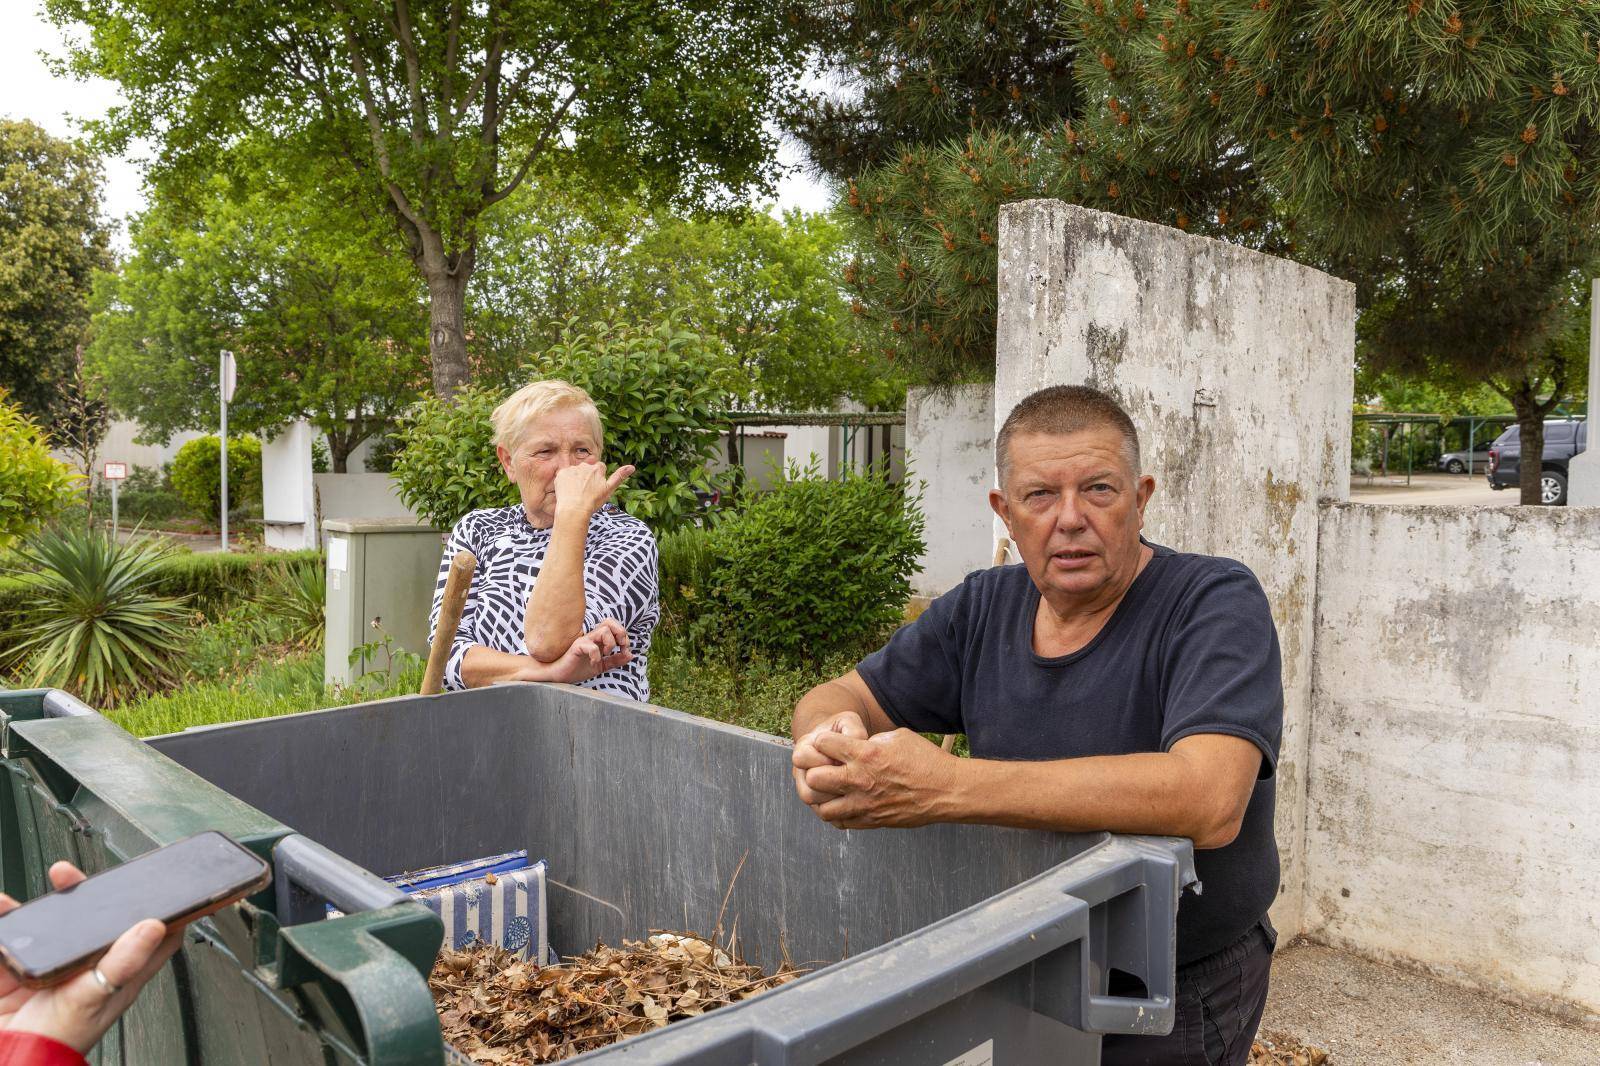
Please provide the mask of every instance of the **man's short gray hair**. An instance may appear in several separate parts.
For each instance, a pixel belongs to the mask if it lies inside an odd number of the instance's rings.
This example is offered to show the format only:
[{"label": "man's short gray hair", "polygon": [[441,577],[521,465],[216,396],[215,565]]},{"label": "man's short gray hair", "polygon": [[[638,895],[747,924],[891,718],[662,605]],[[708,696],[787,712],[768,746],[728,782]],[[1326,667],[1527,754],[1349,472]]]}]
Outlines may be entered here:
[{"label": "man's short gray hair", "polygon": [[1110,428],[1117,430],[1124,439],[1124,454],[1130,471],[1136,477],[1141,473],[1139,436],[1131,418],[1116,400],[1106,393],[1088,386],[1058,385],[1041,389],[1024,398],[1011,410],[996,439],[996,463],[1002,487],[1008,480],[1010,463],[1009,449],[1012,438],[1019,433],[1040,433],[1054,435],[1065,435],[1093,429]]}]

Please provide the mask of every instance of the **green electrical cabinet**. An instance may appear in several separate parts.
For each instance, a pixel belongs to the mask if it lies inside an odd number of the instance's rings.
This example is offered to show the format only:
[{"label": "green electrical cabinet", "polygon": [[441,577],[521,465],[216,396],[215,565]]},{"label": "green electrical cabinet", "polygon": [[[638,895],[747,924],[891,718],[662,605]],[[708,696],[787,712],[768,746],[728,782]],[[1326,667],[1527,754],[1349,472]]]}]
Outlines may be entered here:
[{"label": "green electrical cabinet", "polygon": [[[442,550],[440,531],[407,518],[329,519],[322,524],[326,535],[326,619],[325,684],[346,685],[369,670],[385,670],[388,665],[382,645],[387,637],[392,648],[427,656],[430,606]],[[352,664],[351,655],[363,648],[370,649]]]}]

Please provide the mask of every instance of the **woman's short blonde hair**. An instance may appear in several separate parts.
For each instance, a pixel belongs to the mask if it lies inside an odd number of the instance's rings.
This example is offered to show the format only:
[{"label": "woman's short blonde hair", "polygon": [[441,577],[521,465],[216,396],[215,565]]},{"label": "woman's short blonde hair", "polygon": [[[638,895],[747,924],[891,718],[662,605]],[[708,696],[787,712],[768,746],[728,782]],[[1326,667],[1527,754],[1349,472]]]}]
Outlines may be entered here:
[{"label": "woman's short blonde hair", "polygon": [[603,425],[596,405],[585,390],[559,378],[532,382],[518,390],[494,409],[491,415],[495,444],[513,452],[525,435],[540,418],[554,411],[571,408],[584,412],[591,421],[597,450],[603,449]]}]

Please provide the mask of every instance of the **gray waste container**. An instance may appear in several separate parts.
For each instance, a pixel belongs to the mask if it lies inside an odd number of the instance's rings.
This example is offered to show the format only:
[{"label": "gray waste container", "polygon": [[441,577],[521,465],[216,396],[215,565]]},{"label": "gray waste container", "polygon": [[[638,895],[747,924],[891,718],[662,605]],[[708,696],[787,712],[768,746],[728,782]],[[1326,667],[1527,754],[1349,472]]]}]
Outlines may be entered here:
[{"label": "gray waste container", "polygon": [[[908,831],[838,831],[819,822],[792,794],[788,746],[767,736],[565,686],[511,685],[433,697],[408,698],[156,737],[151,746],[246,803],[369,871],[386,874],[523,848],[549,862],[549,927],[552,944],[565,955],[661,929],[736,928],[742,955],[770,967],[783,956],[818,967],[810,975],[765,995],[582,1057],[586,1061],[743,1066],[750,1064],[1096,1064],[1102,1032],[1169,1032],[1173,1018],[1175,914],[1180,891],[1194,881],[1190,844],[1178,839],[1058,834],[973,826],[938,826]],[[1142,978],[1150,996],[1134,1001],[1105,995],[1107,970],[1114,967]],[[279,915],[285,924],[319,916],[318,895]],[[315,870],[301,870],[294,882],[316,884]]]}]

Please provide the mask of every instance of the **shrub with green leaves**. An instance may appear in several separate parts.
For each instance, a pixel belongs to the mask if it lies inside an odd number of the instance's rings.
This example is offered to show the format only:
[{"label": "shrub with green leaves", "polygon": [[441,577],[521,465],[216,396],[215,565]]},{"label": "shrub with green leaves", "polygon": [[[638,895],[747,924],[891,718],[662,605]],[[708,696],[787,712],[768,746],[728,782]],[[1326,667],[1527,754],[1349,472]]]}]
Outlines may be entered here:
[{"label": "shrub with green leaves", "polygon": [[[215,434],[188,441],[180,448],[173,462],[171,480],[174,489],[198,516],[220,521],[220,495],[221,451],[220,440]],[[228,456],[229,504],[231,509],[247,502],[259,502],[261,497],[261,445],[255,437],[229,438]]]},{"label": "shrub with green leaves", "polygon": [[6,401],[6,391],[0,388],[0,549],[5,549],[37,529],[67,503],[80,479],[68,465],[53,458],[43,432],[14,404]]},{"label": "shrub with green leaves", "polygon": [[[631,463],[638,469],[617,492],[618,505],[662,533],[692,521],[698,509],[696,490],[720,487],[723,480],[710,478],[705,467],[715,459],[723,423],[717,414],[728,402],[726,361],[716,341],[669,323],[650,328],[611,323],[580,328],[570,322],[562,338],[527,369],[527,381],[561,377],[587,390],[600,410],[605,430],[604,456],[609,467]],[[431,397],[420,402],[397,435],[401,444],[392,471],[405,503],[440,528],[448,528],[471,509],[512,505],[520,498],[496,459],[490,415],[508,393],[499,389],[471,387],[458,392],[451,404]]]},{"label": "shrub with green leaves", "polygon": [[520,499],[515,485],[508,480],[496,456],[490,415],[507,393],[491,387],[469,386],[458,391],[451,403],[431,395],[418,403],[397,435],[402,445],[393,462],[392,474],[404,503],[439,529],[450,529],[465,513],[478,508],[510,506]]},{"label": "shrub with green leaves", "polygon": [[617,491],[618,502],[628,513],[648,523],[658,534],[690,523],[699,509],[695,491],[722,487],[727,478],[708,476],[706,468],[716,457],[724,423],[717,414],[729,404],[729,366],[717,339],[665,322],[651,328],[610,323],[582,330],[569,327],[562,341],[543,353],[529,377],[563,378],[586,390],[599,408],[605,428],[604,454],[608,467],[632,463],[637,469]]},{"label": "shrub with green leaves", "polygon": [[710,535],[711,561],[706,593],[690,611],[689,631],[694,644],[708,651],[721,642],[742,652],[756,651],[791,660],[865,651],[898,623],[910,593],[909,579],[924,548],[924,520],[916,497],[910,498],[881,471],[846,472],[837,480],[822,478],[814,467],[790,469],[790,480],[758,496],[714,527]]},{"label": "shrub with green leaves", "polygon": [[64,688],[88,703],[116,702],[169,674],[172,658],[184,644],[186,617],[184,601],[158,593],[161,565],[172,549],[150,539],[119,544],[103,531],[73,526],[45,530],[16,552],[20,569],[33,575],[20,608],[26,622],[10,650],[31,685]]},{"label": "shrub with green leaves", "polygon": [[272,572],[255,604],[263,618],[268,620],[273,636],[298,648],[307,649],[322,646],[325,629],[326,587],[323,567],[313,562],[301,561],[292,565]]}]

